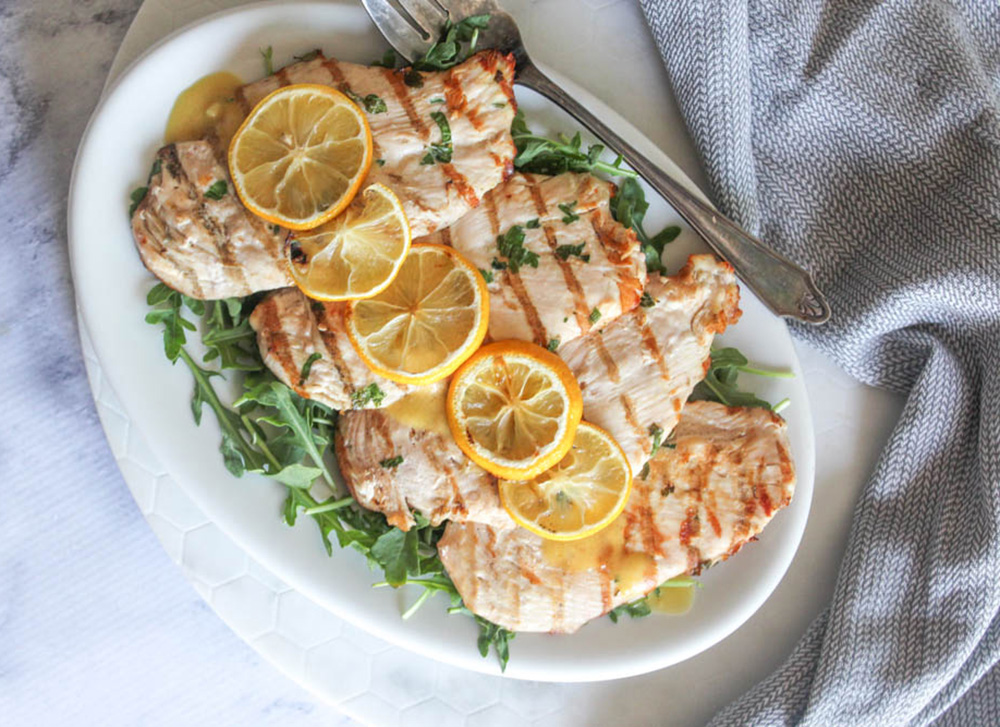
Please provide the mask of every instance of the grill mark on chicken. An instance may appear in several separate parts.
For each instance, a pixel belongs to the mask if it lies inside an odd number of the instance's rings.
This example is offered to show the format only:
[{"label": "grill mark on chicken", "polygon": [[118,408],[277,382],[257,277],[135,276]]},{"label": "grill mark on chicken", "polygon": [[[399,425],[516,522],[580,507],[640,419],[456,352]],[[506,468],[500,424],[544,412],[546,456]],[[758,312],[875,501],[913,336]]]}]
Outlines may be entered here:
[{"label": "grill mark on chicken", "polygon": [[277,71],[276,76],[282,88],[293,84],[288,74],[287,67],[283,67]]},{"label": "grill mark on chicken", "polygon": [[[598,224],[596,216],[591,215],[590,220],[591,226],[599,242],[599,247],[604,253],[609,261],[615,264],[620,264],[623,258],[622,253],[614,238],[606,228]],[[619,295],[619,303],[622,311],[628,311],[634,308],[638,304],[641,297],[641,286],[628,285],[628,281],[618,278],[617,283]]]},{"label": "grill mark on chicken", "polygon": [[607,370],[609,380],[613,383],[618,383],[621,379],[619,370],[617,365],[604,343],[603,339],[598,336],[594,339],[594,343],[599,355]]},{"label": "grill mark on chicken", "polygon": [[252,109],[251,105],[246,98],[244,91],[244,87],[240,86],[236,91],[234,95],[236,100],[242,111],[244,117],[248,116]]},{"label": "grill mark on chicken", "polygon": [[332,83],[338,86],[345,84],[345,76],[340,68],[339,64],[335,58],[323,57],[322,63],[323,67],[327,70],[331,77]]},{"label": "grill mark on chicken", "polygon": [[474,189],[468,182],[467,178],[459,172],[455,166],[451,163],[441,163],[440,166],[443,173],[454,186],[457,191],[471,208],[476,208],[479,204],[480,200]]},{"label": "grill mark on chicken", "polygon": [[[589,318],[590,314],[583,289],[573,270],[570,262],[557,254],[558,243],[555,232],[548,223],[544,223],[542,227],[549,247],[555,260],[559,267],[566,285],[572,294],[574,305],[574,313],[581,331],[588,332],[593,326]],[[536,211],[539,217],[543,219],[548,216],[549,210],[534,175],[525,174],[530,194]]]},{"label": "grill mark on chicken", "polygon": [[648,324],[648,317],[642,312],[637,318],[638,325],[643,347],[647,350],[652,357],[663,380],[668,383],[670,382],[670,374],[662,353],[654,335]]},{"label": "grill mark on chicken", "polygon": [[482,130],[484,126],[483,122],[475,111],[469,107],[468,101],[460,82],[456,76],[453,68],[444,78],[446,104],[448,108],[460,114],[465,114],[474,128],[478,131]]},{"label": "grill mark on chicken", "polygon": [[441,244],[448,246],[452,246],[451,232],[450,228],[444,228],[438,231],[438,239]]},{"label": "grill mark on chicken", "polygon": [[276,307],[272,306],[262,307],[264,320],[261,325],[272,331],[271,338],[268,348],[278,361],[293,389],[298,394],[304,396],[305,392],[302,387],[298,385],[299,372],[293,361],[289,347],[287,336],[282,330]]},{"label": "grill mark on chicken", "polygon": [[355,393],[357,390],[348,366],[347,366],[339,349],[339,342],[340,337],[321,326],[319,330],[324,344],[330,355],[331,361],[334,366],[346,392],[349,396]]},{"label": "grill mark on chicken", "polygon": [[171,168],[179,182],[187,188],[189,199],[196,204],[196,211],[197,220],[210,237],[218,241],[218,248],[222,263],[242,287],[247,287],[246,279],[235,255],[229,235],[224,233],[207,209],[203,198],[195,181],[190,179],[179,157],[176,145],[169,145],[166,150]]},{"label": "grill mark on chicken", "polygon": [[500,54],[492,54],[488,56],[485,54],[480,54],[476,57],[482,68],[489,73],[494,73],[494,79],[498,84],[512,106],[514,111],[517,111],[517,106],[512,83],[497,67],[497,61]]},{"label": "grill mark on chicken", "polygon": [[[546,332],[539,315],[518,274],[511,271],[509,267],[503,270],[503,281],[512,291],[517,299],[532,332],[533,341],[539,345],[543,346],[547,345]],[[494,195],[487,195],[484,200],[493,240],[500,236],[499,216]]]},{"label": "grill mark on chicken", "polygon": [[435,471],[440,471],[443,473],[452,493],[452,499],[446,506],[455,517],[461,518],[468,514],[468,509],[462,496],[458,483],[450,466],[439,458],[436,452],[429,445],[429,441],[425,441],[422,446],[422,450]]},{"label": "grill mark on chicken", "polygon": [[390,85],[396,98],[401,105],[411,125],[418,131],[426,142],[429,137],[429,128],[424,117],[418,113],[410,96],[410,90],[405,81],[401,72],[390,69],[384,69],[383,74]]}]

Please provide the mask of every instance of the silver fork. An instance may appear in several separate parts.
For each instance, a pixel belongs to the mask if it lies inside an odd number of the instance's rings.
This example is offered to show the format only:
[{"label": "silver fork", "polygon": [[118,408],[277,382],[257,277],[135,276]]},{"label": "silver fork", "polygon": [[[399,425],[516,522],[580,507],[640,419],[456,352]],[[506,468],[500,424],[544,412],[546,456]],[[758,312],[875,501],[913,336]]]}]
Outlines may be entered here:
[{"label": "silver fork", "polygon": [[775,314],[814,324],[823,324],[830,316],[830,307],[808,272],[772,250],[683,187],[618,135],[538,69],[531,60],[523,44],[515,21],[492,0],[361,0],[371,18],[393,48],[409,61],[420,58],[439,37],[448,18],[457,23],[467,17],[487,13],[491,15],[488,27],[480,33],[478,48],[493,48],[513,54],[516,60],[516,82],[543,95],[570,113],[612,150],[621,154],[631,167],[666,199],[719,256],[731,263],[739,276]]}]

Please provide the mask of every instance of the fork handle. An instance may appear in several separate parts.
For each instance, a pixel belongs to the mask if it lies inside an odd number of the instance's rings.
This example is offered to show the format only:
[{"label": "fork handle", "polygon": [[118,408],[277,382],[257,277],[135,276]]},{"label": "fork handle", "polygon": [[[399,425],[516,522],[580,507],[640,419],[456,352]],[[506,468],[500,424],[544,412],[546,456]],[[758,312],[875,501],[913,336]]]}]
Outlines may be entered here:
[{"label": "fork handle", "polygon": [[733,265],[737,274],[775,314],[814,324],[823,324],[830,316],[830,307],[809,273],[769,248],[685,188],[623,139],[528,61],[518,65],[516,82],[543,95],[571,114],[591,132],[624,158],[634,170],[670,203],[687,223],[705,240],[715,253]]}]

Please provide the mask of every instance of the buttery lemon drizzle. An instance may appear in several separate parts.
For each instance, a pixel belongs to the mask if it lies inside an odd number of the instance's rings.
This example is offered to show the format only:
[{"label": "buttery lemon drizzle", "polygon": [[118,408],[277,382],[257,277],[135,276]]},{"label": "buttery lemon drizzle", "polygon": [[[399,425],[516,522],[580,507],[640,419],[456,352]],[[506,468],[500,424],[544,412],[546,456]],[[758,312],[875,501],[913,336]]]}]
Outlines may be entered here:
[{"label": "buttery lemon drizzle", "polygon": [[695,587],[691,585],[686,586],[666,587],[658,589],[658,593],[651,593],[646,600],[653,612],[672,614],[682,614],[687,612],[691,609],[694,598]]},{"label": "buttery lemon drizzle", "polygon": [[236,102],[236,92],[244,84],[236,75],[223,71],[210,74],[198,80],[179,95],[172,108],[167,124],[164,136],[165,143],[202,140],[214,136],[226,147],[243,120],[244,115],[240,105]]},{"label": "buttery lemon drizzle", "polygon": [[385,412],[400,424],[414,429],[431,431],[444,436],[451,437],[445,413],[446,403],[447,385],[438,384],[432,386],[419,388],[396,402],[385,408]]},{"label": "buttery lemon drizzle", "polygon": [[550,565],[572,572],[578,572],[592,569],[605,572],[613,579],[615,590],[628,590],[648,579],[655,581],[655,559],[650,554],[626,551],[625,536],[626,518],[620,515],[614,522],[597,533],[582,539],[564,542],[546,539],[542,545],[542,555]]}]

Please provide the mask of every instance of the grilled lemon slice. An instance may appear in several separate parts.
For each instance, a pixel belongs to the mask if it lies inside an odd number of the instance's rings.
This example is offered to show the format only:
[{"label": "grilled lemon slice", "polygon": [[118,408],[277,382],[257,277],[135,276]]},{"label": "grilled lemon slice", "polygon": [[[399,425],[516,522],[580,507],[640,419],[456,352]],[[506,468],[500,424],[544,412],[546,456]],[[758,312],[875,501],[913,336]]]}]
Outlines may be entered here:
[{"label": "grilled lemon slice", "polygon": [[334,217],[344,210],[358,192],[372,162],[373,142],[365,115],[347,96],[330,87],[308,84],[280,88],[261,100],[244,121],[230,143],[228,161],[235,189],[246,207],[262,218],[293,230],[311,229]]},{"label": "grilled lemon slice", "polygon": [[586,422],[580,422],[569,452],[554,466],[530,480],[499,482],[499,491],[502,503],[515,522],[542,537],[554,540],[575,540],[595,534],[615,520],[623,511],[631,491],[632,473],[624,453],[619,445],[606,431]]},{"label": "grilled lemon slice", "polygon": [[582,415],[582,395],[573,373],[561,359],[539,346],[519,341],[503,341],[482,347],[459,368],[450,384],[446,409],[450,428],[458,446],[475,462],[488,471],[504,479],[527,479],[537,475],[560,461],[569,449]]},{"label": "grilled lemon slice", "polygon": [[376,373],[398,383],[420,385],[432,383],[448,376],[480,346],[487,330],[489,305],[488,291],[480,273],[453,248],[431,244],[418,244],[411,247],[397,275],[383,291],[368,299],[352,302],[348,310],[347,332],[360,357]]},{"label": "grilled lemon slice", "polygon": [[371,297],[385,290],[399,271],[410,247],[411,233],[402,205],[393,192],[382,184],[367,187],[361,196],[362,204],[354,203],[346,212],[316,229],[295,233],[286,246],[286,255],[292,276],[299,288],[310,298],[327,301],[338,301]]}]

